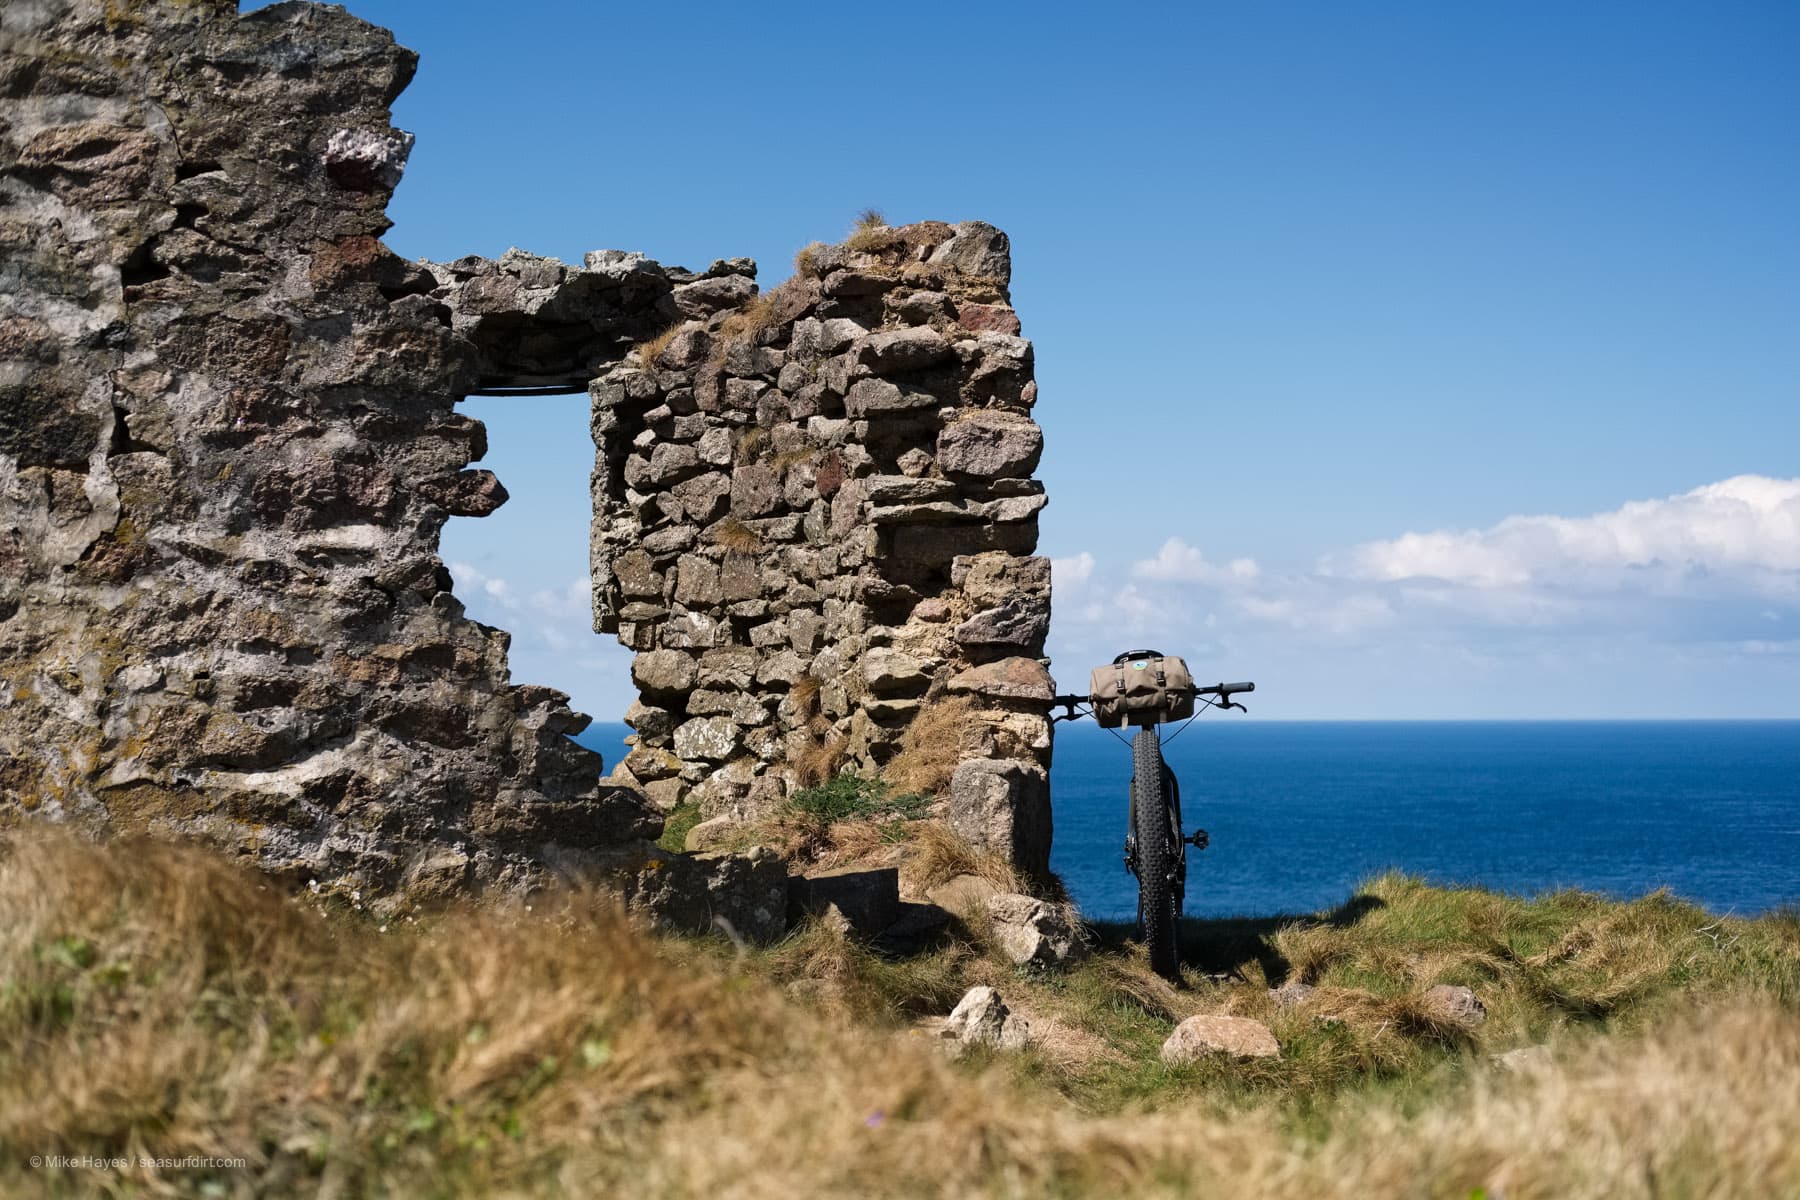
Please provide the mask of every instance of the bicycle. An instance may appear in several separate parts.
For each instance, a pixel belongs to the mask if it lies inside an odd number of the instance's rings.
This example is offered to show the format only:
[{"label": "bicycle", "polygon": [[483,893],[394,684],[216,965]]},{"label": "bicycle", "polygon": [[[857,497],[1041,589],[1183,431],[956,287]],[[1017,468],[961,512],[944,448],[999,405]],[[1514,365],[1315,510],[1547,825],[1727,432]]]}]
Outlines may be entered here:
[{"label": "bicycle", "polygon": [[[1161,688],[1158,707],[1110,711],[1110,723],[1099,716],[1108,700],[1098,695],[1056,695],[1053,702],[1067,710],[1050,718],[1052,724],[1092,715],[1105,727],[1128,724],[1138,728],[1130,743],[1133,759],[1124,860],[1126,869],[1139,880],[1138,930],[1148,950],[1153,971],[1173,982],[1179,979],[1178,921],[1184,903],[1188,845],[1204,851],[1211,839],[1201,828],[1190,837],[1183,833],[1178,780],[1163,760],[1159,725],[1186,717],[1189,724],[1203,709],[1191,710],[1196,701],[1208,708],[1248,710],[1230,697],[1255,690],[1254,682]],[[1160,673],[1164,661],[1177,664],[1185,677],[1185,665],[1156,651],[1140,650],[1118,655],[1111,666],[1144,668],[1154,663]],[[1089,705],[1088,711],[1078,712],[1077,705]],[[1119,690],[1125,690],[1121,672]]]}]

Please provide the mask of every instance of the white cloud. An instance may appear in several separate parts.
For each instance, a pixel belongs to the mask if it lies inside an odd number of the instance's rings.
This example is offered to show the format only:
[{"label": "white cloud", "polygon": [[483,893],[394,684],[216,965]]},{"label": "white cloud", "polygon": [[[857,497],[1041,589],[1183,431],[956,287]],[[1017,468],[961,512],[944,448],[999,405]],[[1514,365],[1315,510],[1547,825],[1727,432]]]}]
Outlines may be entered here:
[{"label": "white cloud", "polygon": [[1086,551],[1058,563],[1054,634],[1061,653],[1076,649],[1088,654],[1129,638],[1239,650],[1250,643],[1414,656],[1441,664],[1530,654],[1592,657],[1620,646],[1704,646],[1763,657],[1792,654],[1796,641],[1783,635],[1800,625],[1800,481],[1741,476],[1670,498],[1629,503],[1611,512],[1587,517],[1517,516],[1482,531],[1418,533],[1357,546],[1306,571],[1265,571],[1249,558],[1219,564],[1178,536],[1165,540],[1154,556],[1113,570]]},{"label": "white cloud", "polygon": [[1256,579],[1261,573],[1257,563],[1250,558],[1236,558],[1224,566],[1207,561],[1201,551],[1178,537],[1170,537],[1160,548],[1155,558],[1137,562],[1132,569],[1133,577],[1155,581],[1204,583],[1215,585],[1226,585],[1242,583]]},{"label": "white cloud", "polygon": [[470,564],[454,561],[446,564],[453,578],[454,590],[462,595],[465,601],[481,596],[507,610],[517,610],[521,605],[507,580],[486,574]]},{"label": "white cloud", "polygon": [[579,578],[569,582],[561,589],[539,589],[531,594],[529,602],[531,607],[540,613],[563,620],[579,620],[586,624],[591,618],[591,584],[586,578]]},{"label": "white cloud", "polygon": [[1800,572],[1800,480],[1743,475],[1664,499],[1630,502],[1613,511],[1585,517],[1513,516],[1481,531],[1413,533],[1356,547],[1340,563],[1327,560],[1322,572],[1369,580],[1433,579],[1484,588],[1511,587],[1548,582],[1583,584],[1616,580],[1620,572],[1647,569],[1670,574]]},{"label": "white cloud", "polygon": [[1295,586],[1285,594],[1267,596],[1247,595],[1236,597],[1232,603],[1235,610],[1251,620],[1292,629],[1338,636],[1354,634],[1392,624],[1398,619],[1394,606],[1386,596],[1371,593],[1321,594],[1318,590]]},{"label": "white cloud", "polygon": [[1084,550],[1073,556],[1051,559],[1054,588],[1069,588],[1078,587],[1086,583],[1090,577],[1095,565],[1095,560],[1092,554]]}]

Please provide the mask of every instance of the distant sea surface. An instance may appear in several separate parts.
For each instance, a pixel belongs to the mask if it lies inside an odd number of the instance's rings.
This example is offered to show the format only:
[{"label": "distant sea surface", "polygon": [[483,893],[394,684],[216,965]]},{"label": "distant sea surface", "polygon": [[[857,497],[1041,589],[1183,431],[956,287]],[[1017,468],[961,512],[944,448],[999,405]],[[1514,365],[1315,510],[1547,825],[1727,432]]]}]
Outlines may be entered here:
[{"label": "distant sea surface", "polygon": [[[1568,885],[1628,898],[1663,886],[1716,912],[1748,915],[1800,900],[1800,722],[1269,722],[1232,714],[1205,716],[1166,745],[1166,758],[1181,780],[1185,826],[1207,828],[1212,846],[1190,856],[1186,911],[1197,916],[1300,914],[1342,903],[1363,878],[1392,867],[1442,883],[1466,883],[1525,895]],[[1052,777],[1055,832],[1052,865],[1089,917],[1129,919],[1135,912],[1135,883],[1121,865],[1131,753],[1108,732],[1083,722],[1058,728]],[[614,762],[623,751],[624,726],[596,726],[580,739]]]}]

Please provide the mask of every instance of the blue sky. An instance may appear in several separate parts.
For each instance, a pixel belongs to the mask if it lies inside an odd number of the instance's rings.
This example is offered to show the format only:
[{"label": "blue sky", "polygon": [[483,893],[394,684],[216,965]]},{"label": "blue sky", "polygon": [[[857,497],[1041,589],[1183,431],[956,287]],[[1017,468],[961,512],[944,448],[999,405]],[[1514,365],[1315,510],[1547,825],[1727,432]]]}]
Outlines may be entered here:
[{"label": "blue sky", "polygon": [[[1199,674],[1259,680],[1258,717],[1800,716],[1800,13],[1793,3],[1200,4],[1105,13],[1086,5],[657,5],[401,3],[350,3],[423,56],[395,119],[419,139],[391,211],[397,252],[440,259],[519,247],[576,261],[585,250],[618,246],[688,266],[746,253],[777,283],[800,245],[841,235],[865,205],[902,220],[985,218],[1013,235],[1016,305],[1037,348],[1048,491],[1041,550],[1059,561],[1051,651],[1065,685],[1129,642],[1187,654]],[[514,631],[514,677],[561,686],[603,721],[628,703],[627,653],[585,629],[587,439],[581,399],[467,402],[491,427],[489,460],[515,498],[490,519],[452,521],[443,548],[473,614]]]}]

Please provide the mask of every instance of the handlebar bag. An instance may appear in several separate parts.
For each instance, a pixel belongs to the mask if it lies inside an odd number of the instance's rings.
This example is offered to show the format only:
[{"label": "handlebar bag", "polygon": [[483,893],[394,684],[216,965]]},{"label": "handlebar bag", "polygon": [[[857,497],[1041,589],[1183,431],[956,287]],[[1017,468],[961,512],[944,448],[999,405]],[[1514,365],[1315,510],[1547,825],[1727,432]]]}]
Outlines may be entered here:
[{"label": "handlebar bag", "polygon": [[1195,710],[1192,675],[1181,657],[1152,654],[1133,654],[1107,665],[1094,668],[1090,678],[1090,701],[1097,723],[1103,727],[1118,727],[1128,723],[1136,725],[1182,720],[1192,716]]}]

